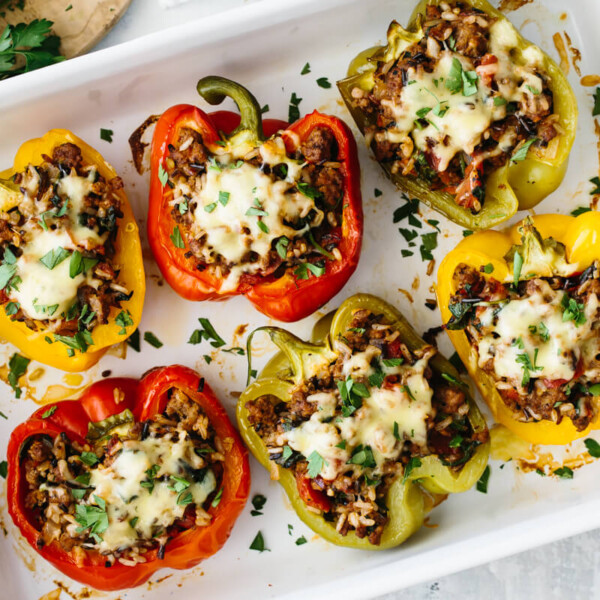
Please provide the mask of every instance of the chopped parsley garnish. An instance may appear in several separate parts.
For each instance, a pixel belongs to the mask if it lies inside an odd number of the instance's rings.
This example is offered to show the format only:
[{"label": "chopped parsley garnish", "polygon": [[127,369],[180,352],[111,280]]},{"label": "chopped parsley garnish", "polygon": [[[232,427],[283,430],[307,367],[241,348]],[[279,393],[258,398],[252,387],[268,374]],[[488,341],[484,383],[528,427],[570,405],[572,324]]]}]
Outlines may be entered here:
[{"label": "chopped parsley garnish", "polygon": [[393,432],[394,438],[398,441],[402,441],[402,439],[399,433],[399,426],[397,422],[395,421],[394,420]]},{"label": "chopped parsley garnish", "polygon": [[559,468],[554,471],[554,474],[563,479],[573,479],[574,475],[574,473],[572,469],[566,466],[564,466]]},{"label": "chopped parsley garnish", "polygon": [[600,383],[596,383],[588,387],[588,391],[591,395],[596,396],[600,396]]},{"label": "chopped parsley garnish", "polygon": [[532,373],[536,371],[540,371],[544,368],[538,365],[537,364],[537,358],[539,350],[537,347],[534,351],[534,359],[532,364],[529,354],[526,352],[517,355],[516,360],[517,363],[520,364],[523,371],[523,375],[521,385],[524,387],[528,385],[530,381]]},{"label": "chopped parsley garnish", "polygon": [[404,470],[403,482],[406,482],[409,476],[414,469],[421,467],[422,463],[418,457],[411,457],[405,467]]},{"label": "chopped parsley garnish", "polygon": [[376,464],[371,447],[367,445],[363,447],[360,443],[353,451],[351,456],[349,460],[348,459],[348,464],[355,464],[363,467],[364,468],[374,468]]},{"label": "chopped parsley garnish", "polygon": [[266,503],[267,499],[264,495],[260,494],[255,494],[251,501],[254,509],[250,512],[252,516],[259,516],[263,514],[262,511]]},{"label": "chopped parsley garnish", "polygon": [[48,418],[53,415],[56,411],[58,406],[54,405],[42,413],[42,419],[44,419]]},{"label": "chopped parsley garnish", "polygon": [[8,468],[8,464],[6,460],[4,460],[0,462],[0,477],[6,479],[7,475]]},{"label": "chopped parsley garnish", "polygon": [[202,328],[194,331],[187,342],[194,345],[200,343],[204,339],[210,342],[210,345],[215,348],[219,348],[225,345],[226,343],[218,334],[208,319],[204,318],[199,318],[199,322]]},{"label": "chopped parsley garnish", "polygon": [[147,479],[140,482],[141,487],[148,489],[148,493],[151,495],[153,491],[155,484],[155,478],[160,470],[160,465],[155,464],[144,472],[146,473]]},{"label": "chopped parsley garnish", "polygon": [[542,92],[541,91],[527,84],[525,86],[528,91],[534,95],[538,95]]},{"label": "chopped parsley garnish", "polygon": [[300,536],[295,542],[296,545],[299,546],[307,543],[307,541],[305,537],[304,536]]},{"label": "chopped parsley garnish", "polygon": [[9,367],[8,382],[12,389],[14,390],[16,399],[21,397],[21,390],[18,384],[19,378],[25,374],[30,361],[31,360],[15,352],[9,359]]},{"label": "chopped parsley garnish", "polygon": [[127,332],[126,328],[133,325],[134,323],[128,310],[122,310],[115,319],[115,323],[121,327],[119,331],[119,335],[125,335]]},{"label": "chopped parsley garnish", "polygon": [[97,506],[82,504],[77,504],[76,507],[75,519],[80,526],[76,531],[78,534],[89,529],[91,537],[97,542],[101,542],[102,538],[100,534],[104,533],[109,528],[109,522],[106,510],[106,501],[96,495],[92,495]]},{"label": "chopped parsley garnish", "polygon": [[513,282],[515,289],[518,286],[522,268],[523,263],[523,259],[520,253],[516,251],[513,257]]},{"label": "chopped parsley garnish", "polygon": [[591,211],[591,207],[581,206],[571,211],[571,213],[570,214],[575,217],[576,217],[587,212]]},{"label": "chopped parsley garnish", "polygon": [[159,163],[158,172],[158,177],[160,182],[163,187],[167,184],[169,178],[168,175],[163,166],[162,163]]},{"label": "chopped parsley garnish", "polygon": [[113,139],[113,134],[114,134],[113,130],[101,128],[100,131],[100,138],[105,141],[112,143]]},{"label": "chopped parsley garnish", "polygon": [[222,497],[223,491],[223,487],[221,487],[215,496],[211,503],[211,507],[215,508],[220,504]]},{"label": "chopped parsley garnish", "polygon": [[90,345],[93,345],[93,340],[90,332],[86,330],[77,332],[74,336],[70,336],[54,334],[54,341],[60,342],[67,346],[69,356],[74,356],[74,351],[78,350],[82,353],[85,353]]},{"label": "chopped parsley garnish", "polygon": [[249,548],[250,549],[255,550],[259,552],[270,551],[265,545],[264,539],[262,533],[259,531],[256,535]]},{"label": "chopped parsley garnish", "polygon": [[84,274],[98,263],[98,259],[85,257],[76,249],[71,255],[69,266],[69,274],[72,279],[78,275],[83,273]]},{"label": "chopped parsley garnish", "polygon": [[467,237],[473,234],[474,232],[472,230],[464,229],[462,233],[463,237]]},{"label": "chopped parsley garnish", "polygon": [[462,92],[463,96],[468,97],[477,93],[477,82],[479,78],[475,71],[464,71],[462,65],[462,64],[458,58],[454,57],[453,59],[451,68],[445,81],[446,88],[451,91],[452,94]]},{"label": "chopped parsley garnish", "polygon": [[303,280],[308,279],[311,272],[314,276],[319,277],[325,274],[326,269],[324,264],[315,263],[300,263],[294,271],[294,275],[299,279]]},{"label": "chopped parsley garnish", "polygon": [[596,116],[600,115],[600,87],[597,87],[594,93],[594,106],[592,112],[592,116]]},{"label": "chopped parsley garnish", "polygon": [[260,208],[256,207],[251,207],[246,211],[245,215],[248,216],[268,216],[268,212],[267,212]]},{"label": "chopped parsley garnish", "polygon": [[84,451],[81,455],[81,459],[84,464],[91,467],[98,463],[100,461],[95,453],[91,452]]},{"label": "chopped parsley garnish", "polygon": [[490,466],[488,465],[483,472],[479,480],[477,481],[476,486],[477,491],[483,493],[487,493],[488,488],[488,484],[491,472]]},{"label": "chopped parsley garnish", "polygon": [[584,442],[588,452],[593,458],[600,458],[600,444],[595,440],[591,438],[587,438]]},{"label": "chopped parsley garnish", "polygon": [[384,366],[389,367],[394,367],[399,366],[403,364],[404,360],[401,356],[396,358],[391,358],[383,359],[382,362]]},{"label": "chopped parsley garnish", "polygon": [[307,457],[308,463],[307,475],[312,479],[318,476],[324,465],[328,464],[326,460],[316,451],[314,451]]},{"label": "chopped parsley garnish", "polygon": [[377,188],[374,188],[374,196],[376,197],[381,197],[383,192]]},{"label": "chopped parsley garnish", "polygon": [[311,72],[310,64],[307,62],[302,69],[300,74],[303,75],[307,74]]},{"label": "chopped parsley garnish", "polygon": [[337,385],[342,402],[341,412],[344,417],[348,417],[361,407],[362,405],[363,398],[371,397],[368,388],[362,383],[356,383],[349,375],[346,380],[338,380]]},{"label": "chopped parsley garnish", "polygon": [[50,270],[52,270],[59,264],[65,260],[69,255],[69,251],[62,247],[59,247],[51,250],[39,259],[40,262]]},{"label": "chopped parsley garnish", "polygon": [[432,250],[436,249],[438,244],[437,239],[438,232],[429,232],[431,233],[422,234],[421,237],[422,242],[419,248],[421,255],[422,260],[433,260]]},{"label": "chopped parsley garnish", "polygon": [[285,260],[287,256],[287,249],[289,245],[289,240],[286,236],[281,236],[277,241],[275,246],[275,250],[282,260]]},{"label": "chopped parsley garnish", "polygon": [[218,199],[219,203],[223,206],[227,205],[230,199],[230,193],[225,191],[219,191],[219,195]]},{"label": "chopped parsley garnish", "polygon": [[590,193],[590,195],[596,195],[600,194],[600,177],[596,176],[589,180],[595,187]]},{"label": "chopped parsley garnish", "polygon": [[549,341],[550,336],[549,331],[546,325],[541,321],[538,326],[530,325],[528,328],[532,335],[536,335],[544,342]]},{"label": "chopped parsley garnish", "polygon": [[156,335],[149,331],[145,331],[143,340],[145,341],[155,348],[159,348],[163,346],[163,344],[156,336]]},{"label": "chopped parsley garnish", "polygon": [[531,138],[525,142],[512,154],[511,158],[511,162],[515,163],[523,161],[526,157],[530,147],[533,143],[537,141],[537,138]]},{"label": "chopped parsley garnish", "polygon": [[129,337],[127,340],[127,344],[136,352],[140,352],[141,348],[140,333],[137,328]]},{"label": "chopped parsley garnish", "polygon": [[586,321],[585,312],[584,314],[585,305],[582,303],[578,303],[574,298],[570,298],[565,292],[561,301],[561,305],[563,309],[563,314],[562,319],[564,323],[571,320],[578,326],[583,325]]},{"label": "chopped parsley garnish", "polygon": [[170,238],[175,247],[182,249],[185,248],[185,245],[180,231],[178,226],[174,226],[173,232],[170,236]]},{"label": "chopped parsley garnish", "polygon": [[487,274],[491,274],[494,270],[493,264],[489,263],[482,267],[483,268],[483,272]]},{"label": "chopped parsley garnish", "polygon": [[449,447],[452,448],[459,448],[464,440],[464,438],[459,434],[458,434],[453,437],[449,443]]},{"label": "chopped parsley garnish", "polygon": [[264,113],[269,112],[270,108],[268,104],[267,104],[262,107],[261,108],[261,114],[266,114]]},{"label": "chopped parsley garnish", "polygon": [[303,98],[299,98],[294,91],[291,96],[289,104],[288,117],[288,122],[292,123],[299,119],[300,117],[299,105]]},{"label": "chopped parsley garnish", "polygon": [[328,79],[327,77],[321,77],[316,80],[318,86],[322,88],[327,89],[331,88],[331,84]]}]

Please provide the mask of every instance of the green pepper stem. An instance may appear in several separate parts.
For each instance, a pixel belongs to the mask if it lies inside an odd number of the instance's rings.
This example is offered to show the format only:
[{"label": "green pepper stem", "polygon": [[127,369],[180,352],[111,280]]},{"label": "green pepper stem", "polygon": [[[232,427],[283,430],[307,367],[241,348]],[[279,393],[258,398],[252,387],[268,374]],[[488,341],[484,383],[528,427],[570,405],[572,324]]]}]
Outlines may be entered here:
[{"label": "green pepper stem", "polygon": [[227,137],[231,143],[249,142],[258,145],[264,138],[262,123],[261,108],[255,97],[243,86],[231,80],[217,76],[208,76],[199,80],[197,84],[197,91],[209,104],[214,105],[221,104],[227,95],[236,103],[241,116],[240,125],[232,132]]}]

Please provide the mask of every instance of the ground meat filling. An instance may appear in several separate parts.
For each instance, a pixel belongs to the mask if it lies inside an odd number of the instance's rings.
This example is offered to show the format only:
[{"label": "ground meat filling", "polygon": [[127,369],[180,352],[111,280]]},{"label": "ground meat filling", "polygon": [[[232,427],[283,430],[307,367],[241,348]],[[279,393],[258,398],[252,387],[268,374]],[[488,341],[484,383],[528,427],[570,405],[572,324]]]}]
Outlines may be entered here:
[{"label": "ground meat filling", "polygon": [[38,547],[57,542],[62,549],[70,553],[75,561],[82,565],[88,551],[98,552],[105,557],[107,568],[118,562],[130,566],[145,561],[147,552],[158,549],[158,555],[162,557],[169,549],[169,542],[178,532],[211,524],[208,508],[220,500],[224,458],[222,441],[217,437],[207,417],[198,405],[179,389],[173,388],[164,412],[150,421],[133,423],[133,419],[107,433],[94,443],[82,445],[62,434],[53,440],[47,436],[37,435],[29,439],[23,452],[24,460],[22,466],[26,483],[25,501],[30,520],[39,532]]},{"label": "ground meat filling", "polygon": [[457,204],[477,213],[481,209],[485,194],[485,182],[489,173],[504,165],[515,152],[529,142],[543,148],[561,132],[553,105],[553,96],[542,67],[539,51],[525,57],[526,65],[515,65],[512,58],[518,43],[508,21],[500,21],[466,4],[455,2],[428,6],[421,40],[407,47],[397,59],[379,62],[374,75],[374,87],[370,93],[356,87],[352,92],[354,102],[376,123],[367,132],[378,160],[391,165],[391,172],[427,180],[431,189],[446,191],[453,195]]},{"label": "ground meat filling", "polygon": [[190,128],[182,128],[176,141],[170,145],[165,167],[172,214],[177,230],[172,238],[178,247],[185,247],[187,256],[201,272],[208,269],[218,278],[225,280],[223,289],[234,289],[239,285],[252,285],[266,276],[280,277],[291,267],[300,279],[323,275],[328,261],[341,260],[340,243],[345,180],[341,167],[336,139],[329,128],[315,127],[294,153],[288,153],[282,137],[276,135],[243,156],[237,156],[224,140],[221,145],[206,145],[200,133]]},{"label": "ground meat filling", "polygon": [[[320,509],[325,520],[332,522],[341,535],[351,532],[375,545],[380,543],[389,515],[386,497],[391,484],[418,466],[420,457],[435,454],[446,464],[457,470],[471,457],[476,447],[487,440],[487,433],[474,433],[467,416],[470,404],[460,386],[452,384],[433,372],[428,363],[436,351],[430,345],[412,353],[401,340],[399,332],[385,322],[382,316],[366,310],[358,310],[344,335],[334,342],[337,358],[294,389],[290,401],[286,403],[272,396],[263,396],[246,403],[250,422],[268,448],[271,460],[289,470],[312,491],[301,495],[313,511]],[[311,495],[321,496],[317,505],[310,499]]]},{"label": "ground meat filling", "polygon": [[[22,172],[16,174],[13,180],[22,194],[18,204],[6,211],[0,211],[0,233],[1,279],[0,301],[11,320],[23,322],[32,330],[43,328],[67,339],[69,347],[84,350],[91,341],[89,333],[97,324],[107,323],[111,309],[120,307],[133,294],[119,281],[119,271],[113,262],[119,219],[123,217],[118,192],[124,186],[119,176],[107,181],[94,166],[84,162],[80,148],[71,142],[55,147],[52,156],[43,155],[42,165],[30,165]],[[76,345],[69,339],[79,335]]]},{"label": "ground meat filling", "polygon": [[598,265],[594,265],[582,273],[571,277],[536,278],[518,282],[518,286],[502,283],[462,263],[454,273],[456,292],[451,298],[450,309],[454,316],[446,326],[451,329],[463,329],[478,354],[478,366],[495,380],[497,389],[504,403],[524,422],[547,420],[557,423],[568,417],[579,432],[584,430],[594,418],[598,410],[597,396],[600,392],[600,285]]}]

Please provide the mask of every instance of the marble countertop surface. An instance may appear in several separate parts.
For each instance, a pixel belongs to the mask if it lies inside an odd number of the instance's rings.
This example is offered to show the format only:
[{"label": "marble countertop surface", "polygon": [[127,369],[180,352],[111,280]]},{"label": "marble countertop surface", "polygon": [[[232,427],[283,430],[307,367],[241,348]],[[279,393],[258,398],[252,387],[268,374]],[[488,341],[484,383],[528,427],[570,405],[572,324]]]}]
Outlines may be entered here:
[{"label": "marble countertop surface", "polygon": [[[586,600],[600,599],[600,569],[595,568],[600,562],[600,533],[594,531],[560,541],[458,573],[382,596],[377,600],[462,600],[466,598],[480,598],[484,596],[497,600],[532,599],[557,600],[586,598]],[[250,3],[257,0],[133,0],[131,7],[119,23],[95,49],[101,49],[130,40],[155,31]]]}]

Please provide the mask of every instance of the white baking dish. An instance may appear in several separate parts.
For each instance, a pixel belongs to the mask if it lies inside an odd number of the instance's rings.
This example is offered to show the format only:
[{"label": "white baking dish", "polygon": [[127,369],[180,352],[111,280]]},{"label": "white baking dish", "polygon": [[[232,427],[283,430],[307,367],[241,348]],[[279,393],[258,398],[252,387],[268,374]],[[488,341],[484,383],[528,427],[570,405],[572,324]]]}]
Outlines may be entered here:
[{"label": "white baking dish", "polygon": [[[326,91],[315,84],[316,78],[326,76],[332,83],[343,76],[348,62],[360,50],[383,40],[390,19],[406,22],[413,7],[413,0],[265,0],[0,83],[0,165],[8,165],[21,142],[54,127],[67,127],[97,147],[120,172],[143,229],[148,179],[138,176],[132,167],[126,138],[150,113],[158,113],[175,103],[196,102],[195,81],[205,74],[221,74],[247,85],[274,116],[285,117],[291,92],[303,98],[300,108],[303,114],[315,108],[349,119],[334,86]],[[171,575],[168,579],[126,593],[99,594],[92,597],[138,599],[179,598],[326,598],[363,599],[600,526],[600,465],[594,464],[577,471],[572,481],[544,478],[493,462],[488,495],[474,491],[451,498],[432,513],[430,522],[440,527],[424,528],[405,545],[393,551],[368,553],[337,548],[318,539],[296,518],[279,487],[253,462],[253,492],[269,496],[263,516],[252,518],[248,507],[222,552],[189,572],[159,572],[152,581]],[[145,344],[141,355],[130,351],[126,360],[110,355],[84,376],[82,384],[100,377],[103,371],[137,377],[154,365],[179,362],[201,370],[233,414],[234,394],[244,386],[245,358],[217,352],[209,367],[201,357],[212,348],[186,344],[198,316],[208,317],[229,345],[242,345],[232,337],[237,324],[249,323],[249,330],[268,321],[241,298],[224,303],[189,303],[157,282],[158,270],[147,253],[148,294],[141,330],[154,332],[165,344],[159,351]],[[401,260],[399,251],[407,246],[392,221],[393,210],[404,202],[382,175],[360,139],[365,219],[364,250],[359,268],[342,293],[318,314],[290,327],[298,334],[307,336],[315,319],[354,292],[371,291],[400,307],[422,330],[439,324],[439,314],[423,307],[433,282],[419,256]],[[571,2],[566,10],[561,0],[531,3],[509,17],[553,56],[552,34],[565,29],[582,55],[582,74],[597,72],[600,44],[595,28],[600,19],[600,4],[593,0]],[[19,537],[8,516],[3,495],[0,514],[8,534],[0,536],[1,598],[34,599],[57,588],[55,581],[65,582],[71,591],[79,588],[45,563]],[[569,172],[561,188],[538,208],[538,212],[567,212],[590,201],[588,179],[598,173],[597,155],[591,117],[591,95],[571,68],[570,77],[580,103],[580,125]],[[46,384],[64,383],[63,374],[48,368],[23,399],[15,400],[8,387],[3,387],[0,408],[10,419],[0,419],[0,459],[5,456],[8,433],[36,408],[29,396],[42,398]],[[441,220],[440,246],[433,252],[438,262],[462,237],[460,229],[427,210],[424,217]],[[270,551],[260,554],[248,548],[260,528]],[[273,348],[259,340],[257,363],[264,361]],[[100,127],[115,130],[113,144],[99,140]],[[310,543],[297,547],[293,541],[304,534]],[[299,75],[306,61],[312,66],[310,75]],[[414,304],[398,291],[410,290]],[[15,349],[2,348],[6,360]],[[375,200],[374,187],[385,193]],[[293,524],[293,536],[288,535],[288,524]]]}]

